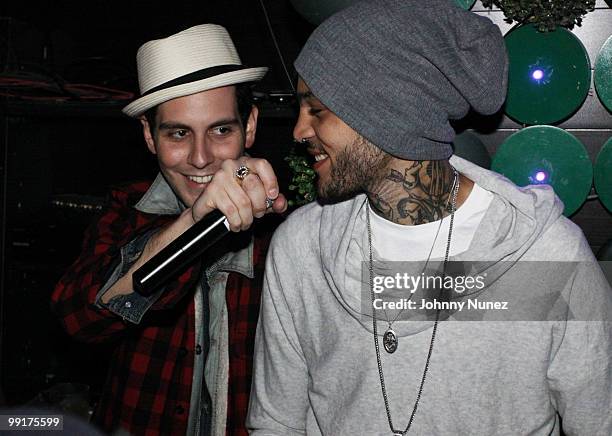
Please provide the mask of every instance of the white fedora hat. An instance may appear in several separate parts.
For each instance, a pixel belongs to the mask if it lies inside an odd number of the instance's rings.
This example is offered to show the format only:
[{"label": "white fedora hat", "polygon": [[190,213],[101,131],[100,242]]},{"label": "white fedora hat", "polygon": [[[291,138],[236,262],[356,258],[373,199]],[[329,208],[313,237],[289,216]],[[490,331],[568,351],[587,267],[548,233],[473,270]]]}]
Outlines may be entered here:
[{"label": "white fedora hat", "polygon": [[220,25],[206,24],[192,27],[166,38],[150,41],[142,45],[137,52],[137,63],[140,97],[122,109],[125,114],[132,117],[138,117],[151,108],[172,99],[219,87],[259,80],[264,76],[268,69],[265,67],[251,68],[243,66],[233,43],[226,29]]}]

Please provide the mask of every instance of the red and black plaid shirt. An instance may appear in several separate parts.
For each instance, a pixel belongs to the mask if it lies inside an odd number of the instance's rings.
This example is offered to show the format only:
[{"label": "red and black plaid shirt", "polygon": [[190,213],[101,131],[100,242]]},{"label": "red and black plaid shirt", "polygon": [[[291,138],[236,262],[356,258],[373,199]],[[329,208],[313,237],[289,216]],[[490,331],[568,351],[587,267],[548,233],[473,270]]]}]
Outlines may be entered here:
[{"label": "red and black plaid shirt", "polygon": [[[193,290],[200,277],[200,265],[192,266],[171,284],[145,315],[139,325],[132,324],[107,310],[95,306],[96,297],[120,255],[120,248],[139,235],[169,223],[172,217],[142,213],[132,207],[149,188],[150,183],[137,183],[112,192],[109,208],[90,227],[86,232],[81,255],[60,280],[52,295],[52,305],[68,333],[79,340],[95,343],[119,339],[110,366],[106,386],[94,417],[94,422],[108,432],[121,426],[135,435],[185,435],[189,412],[194,359],[194,353],[203,351],[195,345],[195,318]],[[229,377],[227,417],[227,435],[247,435],[244,426],[251,382],[253,346],[259,307],[265,258],[269,237],[256,237],[253,255],[255,278],[251,279],[238,273],[229,273],[226,289],[226,300],[229,316]]]}]

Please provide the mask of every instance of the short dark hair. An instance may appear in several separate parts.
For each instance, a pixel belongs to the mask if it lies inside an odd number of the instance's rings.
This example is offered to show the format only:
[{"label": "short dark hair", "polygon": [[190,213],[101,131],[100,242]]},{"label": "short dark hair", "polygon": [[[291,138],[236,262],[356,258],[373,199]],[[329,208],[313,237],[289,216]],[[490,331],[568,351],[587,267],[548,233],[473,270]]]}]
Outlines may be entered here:
[{"label": "short dark hair", "polygon": [[[252,84],[248,83],[241,83],[236,85],[235,84],[236,92],[236,99],[240,120],[243,127],[245,126],[251,111],[253,103]],[[144,115],[149,125],[151,134],[154,138],[154,132],[156,125],[157,106],[154,106],[145,112]]]}]

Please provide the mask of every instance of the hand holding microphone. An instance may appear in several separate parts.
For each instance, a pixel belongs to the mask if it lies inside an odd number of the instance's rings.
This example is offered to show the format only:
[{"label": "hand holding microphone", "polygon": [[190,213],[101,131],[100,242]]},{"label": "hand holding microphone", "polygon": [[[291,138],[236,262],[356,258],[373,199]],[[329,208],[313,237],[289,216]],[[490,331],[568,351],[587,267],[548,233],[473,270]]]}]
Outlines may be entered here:
[{"label": "hand holding microphone", "polygon": [[151,295],[163,284],[230,231],[239,231],[248,229],[253,222],[253,218],[260,218],[268,212],[283,213],[287,207],[287,202],[284,196],[279,193],[276,177],[270,164],[262,159],[242,158],[238,161],[229,160],[224,161],[220,170],[216,172],[212,180],[192,206],[190,213],[195,223],[145,263],[132,274],[133,288],[139,293],[146,296]]}]

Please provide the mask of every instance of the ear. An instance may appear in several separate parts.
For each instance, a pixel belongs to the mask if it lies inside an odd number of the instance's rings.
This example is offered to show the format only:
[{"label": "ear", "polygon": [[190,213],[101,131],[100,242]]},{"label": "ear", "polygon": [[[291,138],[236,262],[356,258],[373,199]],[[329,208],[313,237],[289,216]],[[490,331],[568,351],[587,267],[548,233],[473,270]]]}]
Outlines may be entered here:
[{"label": "ear", "polygon": [[257,127],[258,112],[258,108],[253,105],[249,116],[247,120],[247,123],[245,131],[245,148],[250,148],[253,144],[255,140],[255,136]]},{"label": "ear", "polygon": [[148,148],[151,153],[156,154],[155,142],[153,136],[152,137],[150,126],[145,116],[144,115],[140,117],[140,121],[142,125],[143,131],[143,135]]}]

